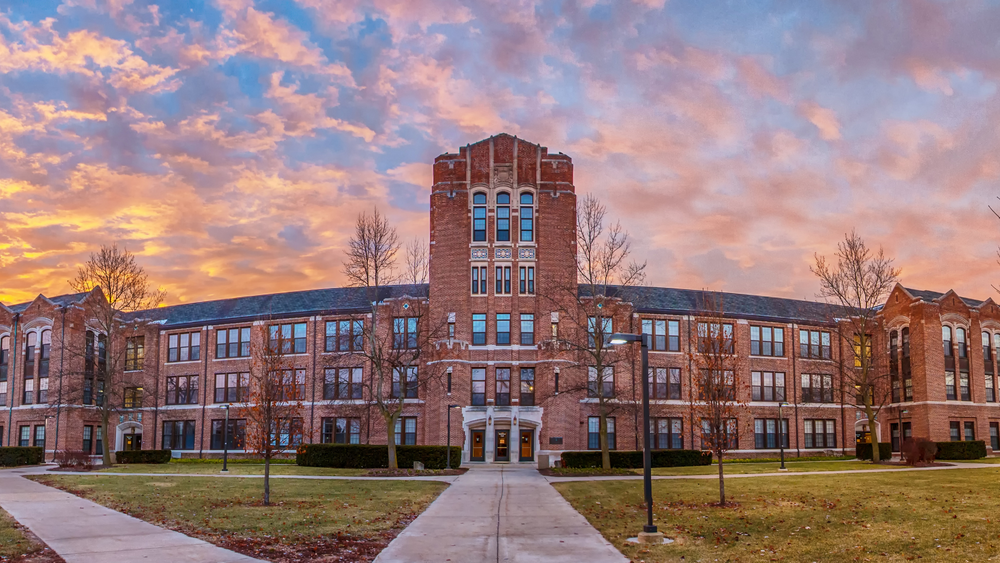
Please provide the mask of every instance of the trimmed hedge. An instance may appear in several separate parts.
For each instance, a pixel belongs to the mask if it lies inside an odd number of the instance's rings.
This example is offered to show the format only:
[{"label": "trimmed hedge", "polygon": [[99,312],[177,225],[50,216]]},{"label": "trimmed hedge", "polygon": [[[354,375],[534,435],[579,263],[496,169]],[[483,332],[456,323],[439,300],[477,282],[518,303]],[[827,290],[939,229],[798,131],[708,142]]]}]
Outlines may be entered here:
[{"label": "trimmed hedge", "polygon": [[36,465],[44,462],[44,449],[40,447],[0,447],[0,467],[10,467],[24,465]]},{"label": "trimmed hedge", "polygon": [[987,454],[985,441],[979,440],[975,441],[958,441],[936,442],[937,450],[936,460],[964,460],[985,458]]},{"label": "trimmed hedge", "polygon": [[[856,443],[856,457],[860,460],[872,460],[872,443]],[[880,459],[884,461],[889,459],[892,455],[892,448],[891,443],[879,442]]]},{"label": "trimmed hedge", "polygon": [[[651,467],[669,467],[711,465],[712,461],[712,453],[693,450],[651,450]],[[563,468],[598,468],[602,466],[602,455],[600,451],[589,451],[583,452],[576,451],[572,452],[563,452],[561,456]],[[643,451],[610,451],[610,460],[613,468],[643,468]]]},{"label": "trimmed hedge", "polygon": [[169,462],[171,458],[171,450],[168,449],[164,450],[147,450],[119,451],[115,452],[115,462],[119,464],[141,463],[144,464],[165,464]]},{"label": "trimmed hedge", "polygon": [[[297,465],[315,467],[354,468],[388,468],[388,450],[386,445],[337,444],[308,444],[300,447],[296,459]],[[447,446],[410,446],[396,445],[397,463],[399,468],[412,468],[415,461],[421,461],[427,469],[445,469],[447,461]],[[451,466],[456,469],[461,463],[462,448],[458,446],[451,446]]]}]

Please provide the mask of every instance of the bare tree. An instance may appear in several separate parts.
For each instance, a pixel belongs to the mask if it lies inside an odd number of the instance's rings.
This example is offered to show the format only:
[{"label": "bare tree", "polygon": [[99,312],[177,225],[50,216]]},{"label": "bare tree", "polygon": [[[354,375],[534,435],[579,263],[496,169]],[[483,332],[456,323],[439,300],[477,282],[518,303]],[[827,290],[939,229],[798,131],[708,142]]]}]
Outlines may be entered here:
[{"label": "bare tree", "polygon": [[842,367],[842,399],[865,411],[868,420],[873,451],[873,463],[880,462],[878,438],[875,430],[876,418],[891,396],[891,376],[885,366],[887,360],[885,351],[872,343],[881,327],[878,320],[879,309],[898,280],[900,272],[880,246],[877,251],[871,250],[853,229],[838,246],[835,265],[829,264],[824,257],[817,255],[811,271],[820,279],[822,297],[833,305],[831,321],[838,323],[840,338],[853,353],[846,358],[841,355]]},{"label": "bare tree", "polygon": [[406,245],[406,270],[404,279],[406,283],[415,284],[420,284],[427,283],[428,279],[428,254],[427,245],[420,239],[413,239]]},{"label": "bare tree", "polygon": [[692,403],[693,412],[701,421],[701,438],[703,446],[710,450],[718,461],[720,506],[725,506],[724,456],[727,451],[739,448],[739,415],[746,407],[743,373],[744,363],[734,346],[734,325],[724,317],[724,302],[722,294],[706,292],[703,296],[701,308],[704,312],[698,322],[697,346],[692,355],[694,397]]},{"label": "bare tree", "polygon": [[[396,452],[396,425],[403,413],[408,399],[416,399],[421,391],[428,392],[440,374],[422,361],[432,348],[434,340],[440,337],[444,323],[436,323],[430,318],[428,301],[422,296],[393,296],[389,286],[395,279],[396,257],[400,248],[395,228],[375,209],[371,214],[363,213],[357,219],[355,233],[351,240],[344,272],[351,285],[364,288],[371,308],[368,322],[362,324],[362,346],[355,353],[365,359],[371,371],[362,383],[362,401],[380,413],[386,430],[389,469],[398,468]],[[413,257],[420,258],[423,253],[414,249]]]},{"label": "bare tree", "polygon": [[577,275],[551,293],[541,295],[549,299],[558,313],[561,327],[555,342],[575,356],[576,366],[587,370],[586,381],[581,377],[577,386],[566,385],[564,391],[586,392],[588,398],[596,402],[599,421],[599,437],[603,468],[611,469],[607,422],[612,413],[635,407],[634,393],[622,393],[615,381],[615,369],[620,364],[627,365],[628,355],[608,343],[615,330],[615,317],[621,323],[628,310],[622,304],[622,299],[628,299],[630,289],[643,283],[646,263],[632,262],[629,235],[618,222],[609,223],[606,206],[594,195],[587,195],[577,205]]},{"label": "bare tree", "polygon": [[84,357],[84,371],[80,389],[65,389],[68,395],[79,394],[82,403],[94,403],[100,419],[103,437],[103,465],[112,465],[110,422],[116,414],[124,410],[142,407],[143,378],[138,365],[126,365],[137,360],[137,338],[143,335],[147,321],[135,313],[158,306],[164,300],[165,292],[152,288],[144,268],[137,263],[134,255],[125,248],[112,244],[91,255],[88,261],[78,269],[77,276],[68,282],[75,292],[90,292],[99,288],[105,299],[87,299],[86,314],[88,321],[98,332],[97,342],[86,342],[82,348],[66,350],[72,355]]},{"label": "bare tree", "polygon": [[298,379],[296,371],[287,356],[292,352],[293,339],[288,335],[283,334],[277,324],[272,328],[267,319],[256,322],[251,339],[251,354],[247,397],[240,407],[240,413],[247,420],[245,448],[249,451],[261,456],[265,465],[263,503],[266,507],[270,502],[270,464],[275,454],[297,446],[303,433],[301,413],[304,396],[304,378]]}]

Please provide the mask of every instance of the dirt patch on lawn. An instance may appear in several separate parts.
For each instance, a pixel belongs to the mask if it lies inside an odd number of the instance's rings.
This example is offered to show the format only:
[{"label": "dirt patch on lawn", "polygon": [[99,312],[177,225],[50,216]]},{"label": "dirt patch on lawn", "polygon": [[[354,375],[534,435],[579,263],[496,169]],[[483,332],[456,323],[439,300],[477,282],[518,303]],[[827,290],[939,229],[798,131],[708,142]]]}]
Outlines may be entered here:
[{"label": "dirt patch on lawn", "polygon": [[596,468],[549,468],[538,470],[542,475],[556,477],[583,477],[606,476],[636,476],[637,474],[634,470],[621,468],[614,468],[607,470]]},{"label": "dirt patch on lawn", "polygon": [[371,469],[364,475],[370,477],[402,477],[425,476],[438,476],[461,475],[468,471],[466,467],[447,470],[425,470],[403,469]]}]

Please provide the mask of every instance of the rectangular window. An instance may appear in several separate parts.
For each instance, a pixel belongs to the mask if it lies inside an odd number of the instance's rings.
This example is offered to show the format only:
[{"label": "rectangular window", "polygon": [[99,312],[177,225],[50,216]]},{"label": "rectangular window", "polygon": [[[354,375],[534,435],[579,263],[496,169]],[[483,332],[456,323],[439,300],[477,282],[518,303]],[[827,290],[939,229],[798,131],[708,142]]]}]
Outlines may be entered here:
[{"label": "rectangular window", "polygon": [[193,450],[195,446],[195,423],[192,419],[188,421],[167,421],[163,422],[162,446],[164,449],[177,450]]},{"label": "rectangular window", "polygon": [[33,404],[34,400],[34,379],[26,379],[24,382],[24,388],[23,399],[22,404],[27,405]]},{"label": "rectangular window", "polygon": [[348,368],[326,368],[324,375],[324,385],[323,396],[324,400],[350,400],[362,398],[362,383],[363,367],[350,367]]},{"label": "rectangular window", "polygon": [[123,407],[126,409],[134,409],[142,407],[143,395],[143,387],[129,387],[124,389],[124,396]]},{"label": "rectangular window", "polygon": [[486,345],[486,314],[472,314],[472,345]]},{"label": "rectangular window", "polygon": [[961,423],[957,421],[950,421],[950,441],[961,441]]},{"label": "rectangular window", "polygon": [[642,319],[642,330],[644,334],[649,335],[651,344],[651,349],[661,351],[679,351],[680,347],[679,342],[679,321],[673,320],[651,319]]},{"label": "rectangular window", "polygon": [[471,402],[472,406],[484,406],[486,403],[486,368],[472,368],[471,372],[472,386],[472,393]]},{"label": "rectangular window", "polygon": [[144,336],[129,337],[126,342],[126,346],[125,371],[137,371],[143,369],[144,361]]},{"label": "rectangular window", "polygon": [[307,335],[307,324],[303,322],[301,323],[289,323],[270,325],[268,334],[269,338],[269,345],[277,354],[280,349],[280,354],[302,354],[306,353]]},{"label": "rectangular window", "polygon": [[210,448],[213,450],[221,450],[225,449],[234,450],[240,450],[244,449],[246,441],[246,419],[230,419],[229,424],[228,431],[226,431],[226,420],[211,420],[211,435]]},{"label": "rectangular window", "polygon": [[964,441],[975,441],[975,423],[971,421],[965,421],[964,424]]},{"label": "rectangular window", "polygon": [[872,357],[872,338],[870,334],[865,334],[865,350],[864,355],[862,355],[861,344],[861,336],[857,334],[853,336],[853,343],[854,363],[856,368],[862,367],[862,359],[866,365],[870,364]]},{"label": "rectangular window", "polygon": [[710,352],[715,353],[730,354],[734,354],[734,338],[733,325],[728,323],[706,322],[698,322],[698,352],[703,353]]},{"label": "rectangular window", "polygon": [[361,424],[361,418],[324,418],[321,420],[322,426],[322,434],[321,438],[323,443],[354,444],[360,444]]},{"label": "rectangular window", "polygon": [[198,404],[198,376],[188,376],[166,377],[166,405],[189,404]]},{"label": "rectangular window", "polygon": [[603,368],[603,375],[598,378],[598,369],[592,366],[588,368],[588,397],[595,398],[600,396],[605,397],[614,397],[615,393],[614,374],[613,367],[608,366]]},{"label": "rectangular window", "polygon": [[802,388],[802,397],[801,401],[805,403],[827,403],[834,402],[834,399],[832,375],[820,374],[802,374],[801,378]]},{"label": "rectangular window", "polygon": [[731,370],[718,370],[700,369],[701,385],[698,385],[698,390],[699,400],[705,401],[713,398],[725,401],[725,400],[732,401],[736,399],[735,373]]},{"label": "rectangular window", "polygon": [[305,369],[281,370],[281,380],[282,384],[281,393],[281,401],[300,401],[305,399]]},{"label": "rectangular window", "polygon": [[[475,206],[473,209],[473,241],[478,242],[483,242],[487,240],[486,233],[487,212],[485,206]],[[486,203],[484,194],[475,194],[478,195],[482,195],[482,203]],[[474,200],[477,199],[474,195]]]},{"label": "rectangular window", "polygon": [[276,436],[277,440],[276,444],[281,447],[292,448],[299,446],[303,440],[303,418],[283,418],[277,419],[277,429]]},{"label": "rectangular window", "polygon": [[530,242],[534,241],[533,232],[533,195],[526,193],[521,195],[520,204],[521,202],[520,213],[520,242]]},{"label": "rectangular window", "polygon": [[93,445],[93,433],[94,427],[91,425],[87,425],[83,427],[82,444],[82,452],[88,455],[92,453]]},{"label": "rectangular window", "polygon": [[501,242],[510,242],[510,217],[509,194],[497,194],[497,204],[495,209],[496,231],[496,241]]},{"label": "rectangular window", "polygon": [[472,266],[471,271],[471,289],[473,295],[487,295],[487,285],[488,281],[487,276],[487,268],[484,266]]},{"label": "rectangular window", "polygon": [[511,266],[496,266],[495,271],[496,275],[495,280],[495,294],[500,295],[507,295],[511,294]]},{"label": "rectangular window", "polygon": [[49,379],[46,377],[39,379],[38,389],[37,396],[37,400],[38,404],[45,404],[49,401],[47,395]]},{"label": "rectangular window", "polygon": [[800,330],[800,357],[807,359],[823,359],[827,360],[831,359],[831,346],[830,333],[823,331]]},{"label": "rectangular window", "polygon": [[785,374],[781,372],[762,372],[754,371],[752,374],[752,401],[772,401],[781,402],[785,401]]},{"label": "rectangular window", "polygon": [[595,348],[598,339],[601,339],[602,345],[606,345],[606,341],[614,334],[613,327],[613,320],[609,317],[603,317],[599,319],[596,317],[588,317],[588,347]]},{"label": "rectangular window", "polygon": [[195,361],[200,360],[200,332],[191,332],[187,333],[177,333],[168,335],[168,362],[172,362]]},{"label": "rectangular window", "polygon": [[357,319],[346,319],[348,320],[327,321],[326,325],[325,352],[338,352],[359,351],[363,349],[363,320]]},{"label": "rectangular window", "polygon": [[[392,398],[400,398],[401,394],[404,399],[414,398],[418,398],[418,384],[417,367],[413,366],[402,368],[393,368],[393,379],[391,395]],[[405,377],[401,376],[405,371]]]},{"label": "rectangular window", "polygon": [[46,429],[44,425],[36,425],[34,428],[34,437],[33,446],[37,448],[45,448],[45,431]]},{"label": "rectangular window", "polygon": [[[597,450],[601,449],[600,440],[600,417],[596,416],[592,416],[588,418],[588,449]],[[606,417],[607,441],[609,451],[616,449],[615,424],[615,417]]]},{"label": "rectangular window", "polygon": [[956,384],[955,371],[945,371],[945,377],[946,399],[949,400],[957,400],[957,394],[958,390]]},{"label": "rectangular window", "polygon": [[650,388],[649,394],[650,399],[668,399],[679,400],[681,397],[681,379],[680,368],[649,368]]},{"label": "rectangular window", "polygon": [[251,331],[250,327],[236,327],[238,328],[218,329],[216,333],[217,346],[216,351],[216,358],[228,358],[249,357],[250,353],[250,335]]},{"label": "rectangular window", "polygon": [[495,400],[497,406],[510,406],[510,368],[495,368]]},{"label": "rectangular window", "polygon": [[535,294],[535,267],[519,267],[519,293],[527,295],[531,295]]},{"label": "rectangular window", "polygon": [[8,385],[8,381],[0,381],[0,406],[5,406],[7,403]]},{"label": "rectangular window", "polygon": [[396,420],[395,431],[395,440],[397,445],[416,445],[416,433],[417,421],[416,417],[402,417]]},{"label": "rectangular window", "polygon": [[214,403],[223,403],[246,402],[249,398],[249,372],[241,373],[219,373],[215,374],[215,386]]},{"label": "rectangular window", "polygon": [[783,328],[766,326],[751,326],[751,355],[784,357],[784,346]]},{"label": "rectangular window", "polygon": [[526,314],[522,313],[520,316],[520,345],[534,345],[534,314]]},{"label": "rectangular window", "polygon": [[510,345],[510,314],[506,313],[498,313],[496,316],[496,345]]},{"label": "rectangular window", "polygon": [[417,332],[417,323],[418,319],[415,317],[397,317],[393,319],[394,348],[399,349],[416,349],[418,337]]},{"label": "rectangular window", "polygon": [[535,368],[521,368],[519,373],[520,385],[520,406],[534,406],[535,402]]},{"label": "rectangular window", "polygon": [[836,441],[835,420],[819,420],[807,419],[803,421],[804,429],[804,448],[826,448],[831,449],[836,448]]},{"label": "rectangular window", "polygon": [[995,381],[995,377],[993,373],[985,374],[985,396],[987,402],[996,402]]},{"label": "rectangular window", "polygon": [[994,452],[1000,451],[1000,423],[996,422],[990,422],[990,441],[991,447]]},{"label": "rectangular window", "polygon": [[650,439],[651,449],[683,449],[683,423],[681,418],[650,418]]},{"label": "rectangular window", "polygon": [[959,388],[960,396],[962,401],[971,401],[971,397],[969,381],[969,373],[966,371],[959,371]]},{"label": "rectangular window", "polygon": [[[755,449],[775,449],[780,447],[789,448],[788,433],[788,419],[782,419],[779,430],[778,419],[754,419]],[[779,446],[779,433],[780,437],[781,446]]]},{"label": "rectangular window", "polygon": [[20,426],[19,431],[20,436],[19,443],[20,447],[30,447],[31,431],[30,426]]},{"label": "rectangular window", "polygon": [[103,429],[100,425],[95,428],[95,453],[103,453],[104,450],[103,445]]},{"label": "rectangular window", "polygon": [[[738,428],[736,419],[726,419],[720,433],[720,437],[724,442],[727,450],[731,450],[738,449]],[[700,449],[705,450],[711,450],[711,442],[713,439],[713,434],[710,420],[703,418],[702,422],[701,445]]]}]

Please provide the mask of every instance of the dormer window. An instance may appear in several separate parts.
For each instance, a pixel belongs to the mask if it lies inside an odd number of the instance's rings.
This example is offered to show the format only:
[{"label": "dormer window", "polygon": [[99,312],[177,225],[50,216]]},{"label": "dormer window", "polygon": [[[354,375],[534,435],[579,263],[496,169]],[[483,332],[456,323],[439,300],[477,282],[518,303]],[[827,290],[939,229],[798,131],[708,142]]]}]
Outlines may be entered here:
[{"label": "dormer window", "polygon": [[485,193],[480,192],[473,195],[473,242],[486,242],[486,209],[487,197]]},{"label": "dormer window", "polygon": [[520,224],[520,242],[534,242],[534,237],[533,220],[534,216],[533,211],[533,194],[529,193],[522,193],[520,196],[520,210],[519,214]]},{"label": "dormer window", "polygon": [[498,193],[496,199],[496,240],[499,241],[510,242],[510,194],[506,193]]}]

